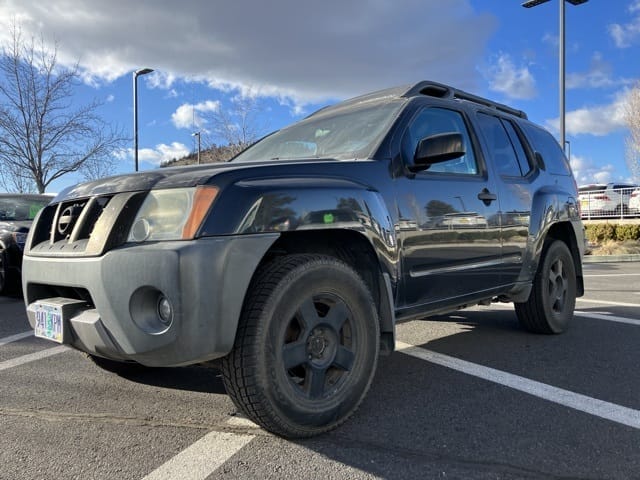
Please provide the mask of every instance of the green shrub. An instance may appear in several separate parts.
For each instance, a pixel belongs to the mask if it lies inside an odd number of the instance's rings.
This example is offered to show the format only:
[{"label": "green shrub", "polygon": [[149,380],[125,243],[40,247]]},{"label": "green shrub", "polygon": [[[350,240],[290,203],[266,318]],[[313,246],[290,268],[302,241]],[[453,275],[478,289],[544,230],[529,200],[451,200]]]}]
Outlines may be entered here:
[{"label": "green shrub", "polygon": [[595,243],[599,244],[608,241],[640,240],[640,225],[613,224],[611,223],[598,223],[586,225],[586,234],[587,240],[591,243]]},{"label": "green shrub", "polygon": [[620,241],[631,240],[640,240],[640,225],[616,225],[616,240]]},{"label": "green shrub", "polygon": [[601,243],[608,240],[613,240],[615,235],[615,227],[613,224],[605,223],[600,223],[598,224],[592,224],[586,225],[586,235],[589,242],[594,243]]}]

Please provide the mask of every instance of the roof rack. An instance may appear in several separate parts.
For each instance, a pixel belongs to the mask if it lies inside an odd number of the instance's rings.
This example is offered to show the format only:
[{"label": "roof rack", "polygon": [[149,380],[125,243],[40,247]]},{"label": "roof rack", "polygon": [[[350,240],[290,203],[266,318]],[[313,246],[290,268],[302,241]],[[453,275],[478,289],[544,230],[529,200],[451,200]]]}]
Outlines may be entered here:
[{"label": "roof rack", "polygon": [[412,86],[404,93],[403,97],[409,97],[423,95],[440,98],[465,100],[504,112],[524,119],[528,118],[525,112],[490,100],[440,83],[429,81],[422,81]]}]

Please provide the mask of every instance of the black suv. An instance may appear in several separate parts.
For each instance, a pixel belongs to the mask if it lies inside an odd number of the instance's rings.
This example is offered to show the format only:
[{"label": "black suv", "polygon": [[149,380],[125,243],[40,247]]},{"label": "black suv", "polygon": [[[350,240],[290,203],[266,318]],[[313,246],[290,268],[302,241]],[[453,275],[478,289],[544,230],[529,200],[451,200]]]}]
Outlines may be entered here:
[{"label": "black suv", "polygon": [[220,359],[227,391],[237,406],[251,419],[270,431],[288,437],[304,437],[324,432],[342,423],[359,406],[375,374],[378,354],[394,350],[396,322],[495,301],[513,302],[520,322],[530,332],[561,333],[572,319],[576,296],[583,295],[582,265],[584,234],[579,214],[577,188],[563,150],[548,132],[528,121],[525,113],[432,81],[376,92],[323,109],[296,124],[269,135],[227,163],[155,170],[82,184],[66,190],[42,211],[28,238],[24,262],[23,287],[29,320],[37,335],[77,347],[111,368],[130,361],[149,366],[179,366]]},{"label": "black suv", "polygon": [[22,262],[22,256],[26,238],[33,219],[36,215],[54,197],[49,195],[1,193],[0,198],[0,296],[15,290],[20,286],[20,273]]}]

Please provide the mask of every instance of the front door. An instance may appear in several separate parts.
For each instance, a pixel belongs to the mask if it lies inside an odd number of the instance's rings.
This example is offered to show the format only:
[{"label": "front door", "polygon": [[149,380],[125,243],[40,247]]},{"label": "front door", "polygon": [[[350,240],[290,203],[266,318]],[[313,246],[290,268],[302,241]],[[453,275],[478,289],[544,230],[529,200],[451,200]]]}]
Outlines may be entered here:
[{"label": "front door", "polygon": [[501,241],[496,187],[485,166],[475,140],[470,134],[463,113],[443,108],[425,107],[414,115],[402,137],[402,156],[413,155],[420,139],[439,133],[459,132],[463,136],[466,153],[463,157],[432,165],[426,170],[398,179],[397,184],[398,213],[399,219],[396,227],[403,251],[403,266],[404,298],[400,300],[402,307],[409,309],[431,304],[437,309],[437,304],[450,305],[454,299],[490,290],[500,285]]}]

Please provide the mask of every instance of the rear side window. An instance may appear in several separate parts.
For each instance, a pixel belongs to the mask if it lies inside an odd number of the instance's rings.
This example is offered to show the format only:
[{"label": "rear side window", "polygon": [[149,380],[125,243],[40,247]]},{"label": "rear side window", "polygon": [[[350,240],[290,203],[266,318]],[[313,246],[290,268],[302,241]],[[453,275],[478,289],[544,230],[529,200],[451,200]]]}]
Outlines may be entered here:
[{"label": "rear side window", "polygon": [[571,175],[571,169],[567,160],[563,152],[555,138],[547,131],[541,128],[529,123],[522,122],[521,125],[532,149],[541,155],[546,169],[549,173],[557,175]]},{"label": "rear side window", "polygon": [[486,140],[494,164],[498,174],[502,176],[517,177],[525,176],[530,170],[525,153],[518,136],[513,126],[510,122],[488,114],[479,113],[478,117],[480,128]]}]

